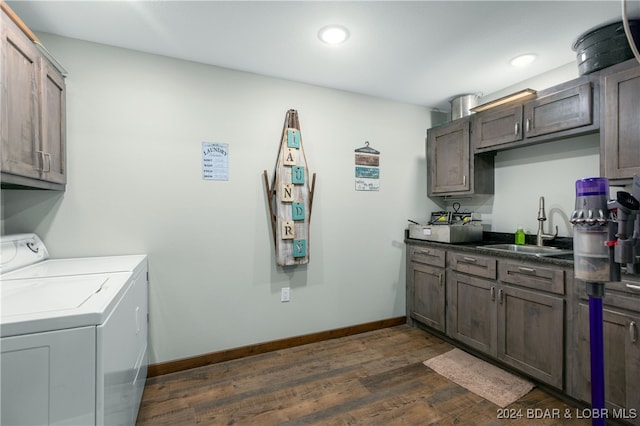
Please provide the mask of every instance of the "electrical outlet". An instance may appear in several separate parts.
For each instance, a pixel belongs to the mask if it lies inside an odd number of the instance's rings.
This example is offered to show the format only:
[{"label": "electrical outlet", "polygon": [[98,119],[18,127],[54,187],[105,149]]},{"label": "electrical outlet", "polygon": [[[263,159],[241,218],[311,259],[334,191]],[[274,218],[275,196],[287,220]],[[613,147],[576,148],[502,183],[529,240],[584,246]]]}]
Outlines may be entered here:
[{"label": "electrical outlet", "polygon": [[289,287],[285,287],[281,289],[281,302],[289,302],[290,300],[290,289]]}]

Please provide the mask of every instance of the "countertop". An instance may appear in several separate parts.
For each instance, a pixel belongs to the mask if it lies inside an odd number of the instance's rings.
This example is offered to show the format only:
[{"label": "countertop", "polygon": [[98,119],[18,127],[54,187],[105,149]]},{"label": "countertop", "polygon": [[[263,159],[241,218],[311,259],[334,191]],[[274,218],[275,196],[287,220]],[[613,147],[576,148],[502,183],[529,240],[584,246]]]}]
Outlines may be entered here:
[{"label": "countertop", "polygon": [[[436,247],[441,249],[472,253],[476,254],[510,259],[554,265],[564,267],[573,267],[573,259],[568,259],[530,255],[513,252],[505,252],[482,248],[482,246],[494,244],[512,244],[514,241],[514,234],[510,233],[487,232],[483,232],[483,240],[473,242],[452,244],[408,238],[409,232],[405,229],[405,243],[420,246]],[[573,239],[569,237],[558,237],[546,246],[556,247],[569,250],[573,250]],[[536,237],[535,235],[526,235],[525,243],[534,245]]]}]

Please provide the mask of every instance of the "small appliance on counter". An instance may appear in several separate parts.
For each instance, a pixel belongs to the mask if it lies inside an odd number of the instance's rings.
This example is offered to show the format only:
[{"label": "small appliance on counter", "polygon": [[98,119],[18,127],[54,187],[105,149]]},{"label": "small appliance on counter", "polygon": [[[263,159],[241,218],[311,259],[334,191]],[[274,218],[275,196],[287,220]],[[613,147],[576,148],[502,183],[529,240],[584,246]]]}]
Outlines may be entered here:
[{"label": "small appliance on counter", "polygon": [[483,229],[481,224],[480,214],[469,212],[460,212],[455,207],[453,212],[447,211],[442,211],[432,212],[429,222],[424,225],[411,221],[409,228],[409,238],[423,240],[447,243],[461,243],[477,241],[481,241],[483,237]]}]

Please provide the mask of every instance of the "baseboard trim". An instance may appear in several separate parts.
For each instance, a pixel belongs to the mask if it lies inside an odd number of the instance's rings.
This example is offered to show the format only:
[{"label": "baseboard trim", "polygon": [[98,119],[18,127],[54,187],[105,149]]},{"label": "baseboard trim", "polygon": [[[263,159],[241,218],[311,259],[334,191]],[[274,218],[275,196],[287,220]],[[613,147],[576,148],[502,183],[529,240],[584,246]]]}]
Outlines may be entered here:
[{"label": "baseboard trim", "polygon": [[217,363],[245,357],[293,347],[357,334],[370,331],[406,324],[406,316],[393,318],[355,325],[347,327],[267,342],[235,348],[167,362],[149,365],[146,377],[153,377]]}]

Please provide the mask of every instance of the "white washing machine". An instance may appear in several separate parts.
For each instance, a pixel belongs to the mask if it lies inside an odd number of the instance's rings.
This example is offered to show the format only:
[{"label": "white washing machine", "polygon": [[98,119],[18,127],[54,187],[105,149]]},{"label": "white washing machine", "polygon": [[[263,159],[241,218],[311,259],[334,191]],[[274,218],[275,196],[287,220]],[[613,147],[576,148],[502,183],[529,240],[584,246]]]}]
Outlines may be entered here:
[{"label": "white washing machine", "polygon": [[0,387],[1,391],[0,425],[131,425],[135,423],[145,381],[148,362],[148,271],[146,255],[50,259],[46,247],[34,233],[0,237],[0,351]]}]

